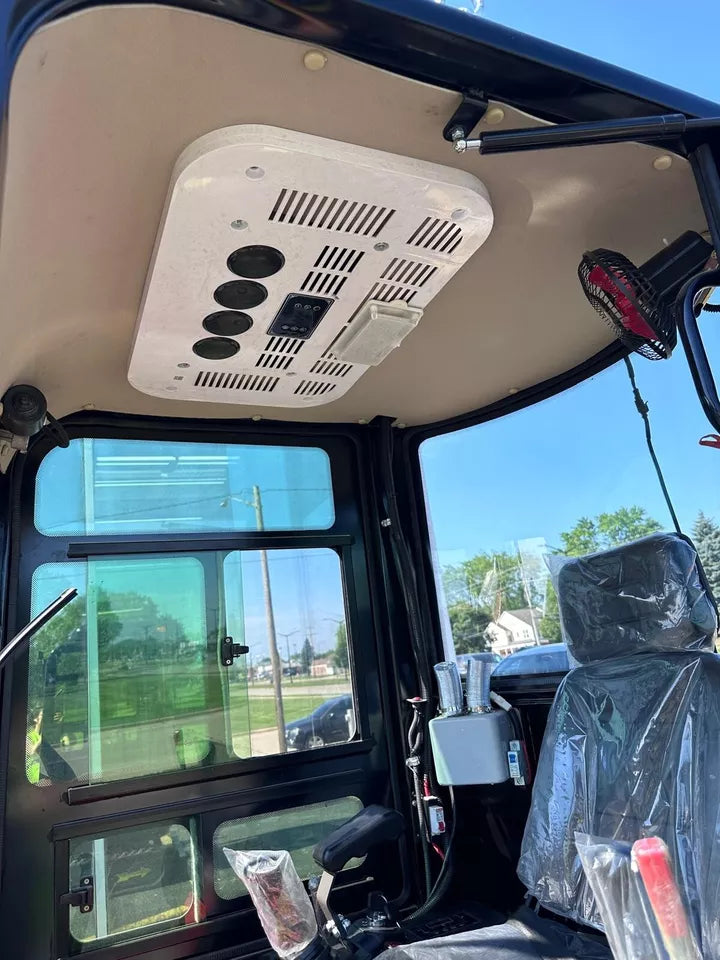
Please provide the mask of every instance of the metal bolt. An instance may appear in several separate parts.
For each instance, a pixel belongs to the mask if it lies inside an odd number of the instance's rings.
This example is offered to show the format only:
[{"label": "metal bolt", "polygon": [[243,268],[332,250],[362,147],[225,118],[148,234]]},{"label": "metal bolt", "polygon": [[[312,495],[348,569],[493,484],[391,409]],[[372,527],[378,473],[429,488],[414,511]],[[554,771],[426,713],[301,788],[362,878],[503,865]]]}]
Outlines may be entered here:
[{"label": "metal bolt", "polygon": [[454,142],[454,148],[457,153],[464,153],[467,149],[467,141],[464,139],[455,139]]},{"label": "metal bolt", "polygon": [[84,877],[83,882],[85,885],[89,885],[90,884],[90,880],[89,878],[85,878]]},{"label": "metal bolt", "polygon": [[391,519],[387,518],[383,518],[380,523],[381,527],[386,528],[391,527],[392,523]]},{"label": "metal bolt", "polygon": [[464,128],[458,125],[452,128],[450,132],[450,137],[452,141],[456,142],[465,139],[466,135]]}]

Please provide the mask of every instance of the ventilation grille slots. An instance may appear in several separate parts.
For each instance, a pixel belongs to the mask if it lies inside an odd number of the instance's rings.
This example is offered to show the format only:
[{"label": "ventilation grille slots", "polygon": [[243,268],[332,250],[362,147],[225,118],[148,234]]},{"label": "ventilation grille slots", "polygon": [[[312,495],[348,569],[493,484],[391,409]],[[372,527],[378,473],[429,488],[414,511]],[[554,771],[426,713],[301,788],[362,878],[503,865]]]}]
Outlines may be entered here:
[{"label": "ventilation grille slots", "polygon": [[195,380],[195,387],[242,390],[260,392],[272,392],[275,388],[279,381],[278,377],[248,374],[230,373],[219,371],[208,372],[200,371]]},{"label": "ventilation grille slots", "polygon": [[427,217],[420,226],[407,241],[408,245],[430,250],[446,254],[452,254],[462,240],[462,228],[454,222]]},{"label": "ventilation grille slots", "polygon": [[311,373],[327,376],[338,377],[345,377],[353,368],[353,364],[340,361],[334,358],[331,354],[327,353],[327,359],[317,359],[310,369]]},{"label": "ventilation grille slots", "polygon": [[325,246],[301,286],[301,291],[330,296],[338,296],[348,277],[356,268],[365,254],[361,251],[339,247]]},{"label": "ventilation grille slots", "polygon": [[325,196],[282,188],[269,217],[270,221],[274,221],[376,238],[395,213],[394,209],[363,202]]},{"label": "ventilation grille slots", "polygon": [[328,382],[308,380],[302,380],[298,385],[294,391],[294,395],[311,396],[318,396],[323,395],[334,390],[336,385]]},{"label": "ventilation grille slots", "polygon": [[417,291],[410,287],[404,287],[388,283],[378,282],[373,287],[367,299],[385,302],[391,302],[397,300],[401,300],[409,304]]},{"label": "ventilation grille slots", "polygon": [[424,286],[437,271],[437,267],[429,264],[407,259],[394,258],[382,274],[380,278],[399,284],[407,284],[418,288]]},{"label": "ventilation grille slots", "polygon": [[287,370],[291,365],[303,346],[305,341],[279,337],[270,337],[264,350],[256,361],[255,366],[267,369]]}]

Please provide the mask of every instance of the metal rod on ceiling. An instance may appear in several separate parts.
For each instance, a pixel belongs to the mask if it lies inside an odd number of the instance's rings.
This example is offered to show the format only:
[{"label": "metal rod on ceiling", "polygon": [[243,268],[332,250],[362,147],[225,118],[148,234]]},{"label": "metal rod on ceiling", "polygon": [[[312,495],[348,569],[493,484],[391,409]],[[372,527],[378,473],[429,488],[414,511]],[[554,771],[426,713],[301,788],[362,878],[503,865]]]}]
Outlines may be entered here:
[{"label": "metal rod on ceiling", "polygon": [[459,139],[454,142],[454,148],[459,154],[474,148],[485,155],[564,147],[594,145],[606,143],[639,142],[678,139],[688,132],[698,133],[705,130],[720,129],[720,117],[710,118],[689,118],[681,113],[654,116],[616,119],[596,122],[559,124],[548,126],[485,132],[477,139]]}]

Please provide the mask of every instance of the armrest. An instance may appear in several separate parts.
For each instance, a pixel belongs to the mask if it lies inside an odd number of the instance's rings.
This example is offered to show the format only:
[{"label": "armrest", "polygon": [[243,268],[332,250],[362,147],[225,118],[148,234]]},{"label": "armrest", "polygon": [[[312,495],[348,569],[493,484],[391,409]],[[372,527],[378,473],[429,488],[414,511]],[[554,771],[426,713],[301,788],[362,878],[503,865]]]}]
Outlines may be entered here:
[{"label": "armrest", "polygon": [[351,858],[366,856],[371,848],[379,844],[399,839],[404,830],[405,825],[403,816],[396,811],[377,805],[369,805],[323,840],[313,849],[313,858],[327,873],[334,874],[340,871]]}]

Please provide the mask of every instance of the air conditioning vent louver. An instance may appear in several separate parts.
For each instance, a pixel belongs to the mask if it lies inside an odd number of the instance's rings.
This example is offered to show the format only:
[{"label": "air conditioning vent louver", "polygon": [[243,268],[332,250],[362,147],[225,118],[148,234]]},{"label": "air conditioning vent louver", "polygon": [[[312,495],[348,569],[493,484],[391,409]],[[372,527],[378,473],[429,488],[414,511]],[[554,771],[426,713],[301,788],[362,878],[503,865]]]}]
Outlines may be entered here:
[{"label": "air conditioning vent louver", "polygon": [[455,222],[427,217],[407,241],[408,245],[430,250],[447,255],[452,254],[462,241],[463,235],[461,227]]},{"label": "air conditioning vent louver", "polygon": [[242,390],[272,393],[279,381],[279,377],[235,373],[219,371],[200,371],[196,377],[194,385],[198,387],[220,389]]},{"label": "air conditioning vent louver", "polygon": [[280,337],[270,337],[264,349],[268,352],[297,355],[306,343],[302,341]]},{"label": "air conditioning vent louver", "polygon": [[437,271],[437,266],[408,259],[394,258],[382,274],[381,278],[399,284],[408,284],[419,288],[425,285]]},{"label": "air conditioning vent louver", "polygon": [[301,291],[312,293],[318,295],[335,297],[339,294],[347,279],[345,275],[334,273],[325,273],[317,271],[311,271],[306,277],[301,287]]},{"label": "air conditioning vent louver", "polygon": [[374,285],[367,299],[385,302],[391,302],[397,300],[401,300],[408,304],[411,302],[417,291],[409,287],[403,287],[388,283],[379,282]]},{"label": "air conditioning vent louver", "polygon": [[266,369],[286,370],[290,368],[298,354],[304,345],[306,341],[277,337],[270,337],[263,351],[255,362],[255,367],[260,367]]},{"label": "air conditioning vent louver", "polygon": [[317,360],[310,369],[311,373],[327,376],[340,377],[344,377],[352,370],[354,365],[352,363],[342,362],[333,358]]},{"label": "air conditioning vent louver", "polygon": [[293,189],[283,188],[278,196],[268,220],[294,225],[310,227],[376,238],[391,219],[395,212],[392,208],[355,200],[335,198]]},{"label": "air conditioning vent louver", "polygon": [[346,248],[325,246],[313,265],[316,268],[330,270],[345,273],[351,273],[357,267],[365,252]]},{"label": "air conditioning vent louver", "polygon": [[324,395],[334,390],[336,385],[332,383],[322,381],[302,380],[294,390],[294,395],[307,396],[319,396]]},{"label": "air conditioning vent louver", "polygon": [[[477,178],[465,171],[269,126],[249,125],[224,128],[203,136],[187,147],[175,164],[141,304],[127,379],[136,390],[169,399],[233,404],[265,416],[265,408],[303,411],[344,398],[370,367],[332,352],[358,321],[369,298],[381,301],[374,316],[382,324],[393,301],[405,300],[418,317],[485,241],[494,217],[486,189]],[[242,264],[242,248],[271,248],[275,270],[260,276],[262,298],[252,277],[246,285],[229,264]],[[325,312],[311,330],[281,311],[316,307]],[[239,300],[219,311],[216,295],[231,280]],[[213,327],[233,331],[223,336],[234,344],[201,344]],[[218,316],[234,309],[248,317]],[[379,325],[368,336],[383,336]],[[214,350],[222,359],[208,359]]]}]

